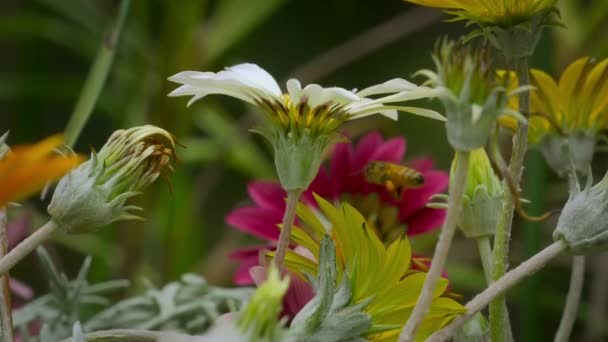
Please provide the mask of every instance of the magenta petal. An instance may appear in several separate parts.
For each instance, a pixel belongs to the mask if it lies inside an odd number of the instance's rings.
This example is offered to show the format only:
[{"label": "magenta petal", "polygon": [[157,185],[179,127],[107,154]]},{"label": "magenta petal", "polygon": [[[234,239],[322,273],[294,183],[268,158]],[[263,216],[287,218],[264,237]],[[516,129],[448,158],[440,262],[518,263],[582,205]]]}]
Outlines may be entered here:
[{"label": "magenta petal", "polygon": [[369,162],[376,151],[383,144],[383,139],[381,135],[377,132],[373,132],[364,136],[359,142],[356,147],[353,160],[352,167],[352,171],[357,171],[362,170],[366,163]]},{"label": "magenta petal", "polygon": [[22,215],[22,216],[8,223],[8,230],[7,228],[9,250],[11,249],[27,236],[28,232],[29,220],[26,215]]},{"label": "magenta petal", "polygon": [[382,144],[371,156],[370,161],[376,160],[397,163],[401,162],[405,154],[406,147],[406,143],[405,139],[397,137],[389,140]]},{"label": "magenta petal", "polygon": [[432,170],[433,166],[434,166],[434,162],[432,159],[428,158],[421,158],[410,162],[408,165],[413,168],[420,172],[425,173]]},{"label": "magenta petal", "polygon": [[26,300],[30,300],[33,296],[33,290],[28,286],[20,281],[13,278],[9,278],[9,286],[12,293],[22,299]]},{"label": "magenta petal", "polygon": [[424,173],[425,185],[421,188],[408,190],[404,193],[400,210],[400,219],[406,219],[417,211],[423,209],[428,202],[430,197],[435,194],[441,193],[447,189],[449,180],[449,176],[446,172],[440,171],[432,171]]},{"label": "magenta petal", "polygon": [[314,297],[314,292],[312,286],[298,276],[292,273],[289,273],[290,281],[290,285],[283,301],[283,314],[288,316],[290,319],[296,316],[299,311]]},{"label": "magenta petal", "polygon": [[331,183],[330,191],[332,198],[337,197],[343,192],[347,179],[353,171],[351,168],[352,148],[349,143],[340,143],[335,146],[331,161],[329,176]]},{"label": "magenta petal", "polygon": [[283,218],[275,212],[256,207],[242,207],[232,210],[226,217],[226,222],[233,227],[261,238],[273,241],[278,239],[279,234],[279,230],[277,226]]},{"label": "magenta petal", "polygon": [[408,229],[407,231],[408,235],[412,236],[425,233],[437,229],[441,227],[445,219],[446,211],[443,209],[439,209],[425,208],[420,210],[414,215],[407,219]]},{"label": "magenta petal", "polygon": [[259,261],[259,252],[264,247],[257,247],[253,248],[242,249],[235,252],[230,255],[230,258],[239,262],[239,265],[233,277],[234,282],[239,285],[248,285],[252,284],[254,280],[250,274],[250,269],[253,267],[258,265]]},{"label": "magenta petal", "polygon": [[281,187],[279,183],[270,181],[253,181],[248,184],[248,193],[255,203],[262,208],[279,212],[281,216],[285,209],[285,203],[286,193]]}]

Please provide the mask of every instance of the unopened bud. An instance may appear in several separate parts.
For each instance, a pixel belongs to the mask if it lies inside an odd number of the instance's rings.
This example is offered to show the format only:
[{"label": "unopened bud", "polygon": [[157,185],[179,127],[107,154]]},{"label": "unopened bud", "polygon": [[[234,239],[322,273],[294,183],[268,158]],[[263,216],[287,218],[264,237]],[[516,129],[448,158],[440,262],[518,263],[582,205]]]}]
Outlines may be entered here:
[{"label": "unopened bud", "polygon": [[90,159],[62,178],[56,188],[48,210],[53,219],[69,233],[82,233],[91,232],[117,220],[140,219],[133,211],[142,209],[125,203],[128,199],[138,194],[157,179],[166,168],[171,169],[171,163],[175,157],[175,143],[171,134],[158,127],[148,125],[124,130],[119,130],[113,133],[99,153],[92,152]]},{"label": "unopened bud", "polygon": [[571,165],[579,174],[584,174],[588,171],[592,161],[595,150],[596,140],[594,135],[585,133],[584,131],[579,131],[565,136],[547,135],[540,141],[538,145],[549,166],[561,177],[566,176]]},{"label": "unopened bud", "polygon": [[587,173],[587,184],[582,190],[577,178],[576,173],[573,169],[570,174],[570,196],[562,211],[558,221],[557,227],[553,233],[554,240],[563,240],[569,248],[569,250],[575,254],[583,253],[589,251],[606,249],[608,246],[608,172],[600,182],[593,186],[591,172]]},{"label": "unopened bud", "polygon": [[[462,209],[459,215],[458,224],[466,238],[476,238],[493,235],[495,229],[504,191],[501,182],[494,172],[484,148],[471,151],[469,167],[465,189],[463,196]],[[458,161],[456,157],[452,164],[451,179]]]}]

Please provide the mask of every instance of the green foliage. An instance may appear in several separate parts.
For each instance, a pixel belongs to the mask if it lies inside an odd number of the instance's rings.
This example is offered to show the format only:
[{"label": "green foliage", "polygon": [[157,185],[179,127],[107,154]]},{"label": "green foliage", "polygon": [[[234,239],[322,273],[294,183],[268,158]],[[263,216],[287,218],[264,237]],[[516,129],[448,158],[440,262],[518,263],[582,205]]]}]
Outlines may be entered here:
[{"label": "green foliage", "polygon": [[76,278],[70,280],[67,275],[57,270],[45,248],[39,247],[37,252],[49,283],[50,291],[49,293],[36,299],[13,313],[13,324],[19,330],[24,341],[38,341],[38,339],[30,337],[28,327],[34,322],[40,320],[42,324],[39,341],[46,342],[54,342],[71,335],[73,323],[82,320],[83,312],[87,309],[110,305],[110,300],[106,297],[109,293],[128,287],[129,282],[125,280],[114,280],[93,284],[89,284],[86,279],[91,266],[91,258],[87,257],[83,263]]}]

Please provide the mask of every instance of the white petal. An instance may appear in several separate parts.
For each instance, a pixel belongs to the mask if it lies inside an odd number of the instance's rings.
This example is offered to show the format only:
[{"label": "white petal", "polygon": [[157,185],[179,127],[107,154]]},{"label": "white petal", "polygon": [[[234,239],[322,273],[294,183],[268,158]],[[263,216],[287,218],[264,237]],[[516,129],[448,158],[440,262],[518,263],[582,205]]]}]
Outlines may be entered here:
[{"label": "white petal", "polygon": [[357,96],[366,97],[373,95],[400,92],[410,90],[417,88],[416,85],[404,79],[400,78],[396,78],[385,82],[381,84],[376,85],[369,87],[357,92]]},{"label": "white petal", "polygon": [[178,96],[191,95],[195,96],[197,100],[211,94],[221,94],[234,97],[253,104],[257,98],[276,99],[281,97],[281,91],[278,85],[272,76],[255,64],[239,64],[217,73],[209,72],[183,71],[169,78],[171,81],[184,84],[169,94],[169,96]]},{"label": "white petal", "polygon": [[291,99],[294,103],[299,103],[301,98],[302,89],[301,84],[297,79],[289,79],[286,84],[287,90],[289,95]]},{"label": "white petal", "polygon": [[352,92],[342,88],[336,87],[324,88],[317,84],[308,84],[302,91],[300,101],[306,101],[312,108],[323,105],[331,105],[335,104],[346,105],[361,100],[361,98]]}]

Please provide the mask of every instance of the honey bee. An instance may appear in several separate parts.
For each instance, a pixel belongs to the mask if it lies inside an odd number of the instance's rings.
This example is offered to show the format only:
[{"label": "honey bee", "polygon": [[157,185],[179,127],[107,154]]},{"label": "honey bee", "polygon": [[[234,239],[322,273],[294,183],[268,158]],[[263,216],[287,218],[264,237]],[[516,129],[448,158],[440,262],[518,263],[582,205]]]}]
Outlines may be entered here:
[{"label": "honey bee", "polygon": [[383,186],[395,199],[400,199],[406,189],[417,188],[421,187],[424,184],[425,180],[421,173],[409,167],[402,165],[388,162],[374,161],[367,164],[364,170],[365,178],[367,182]]}]

